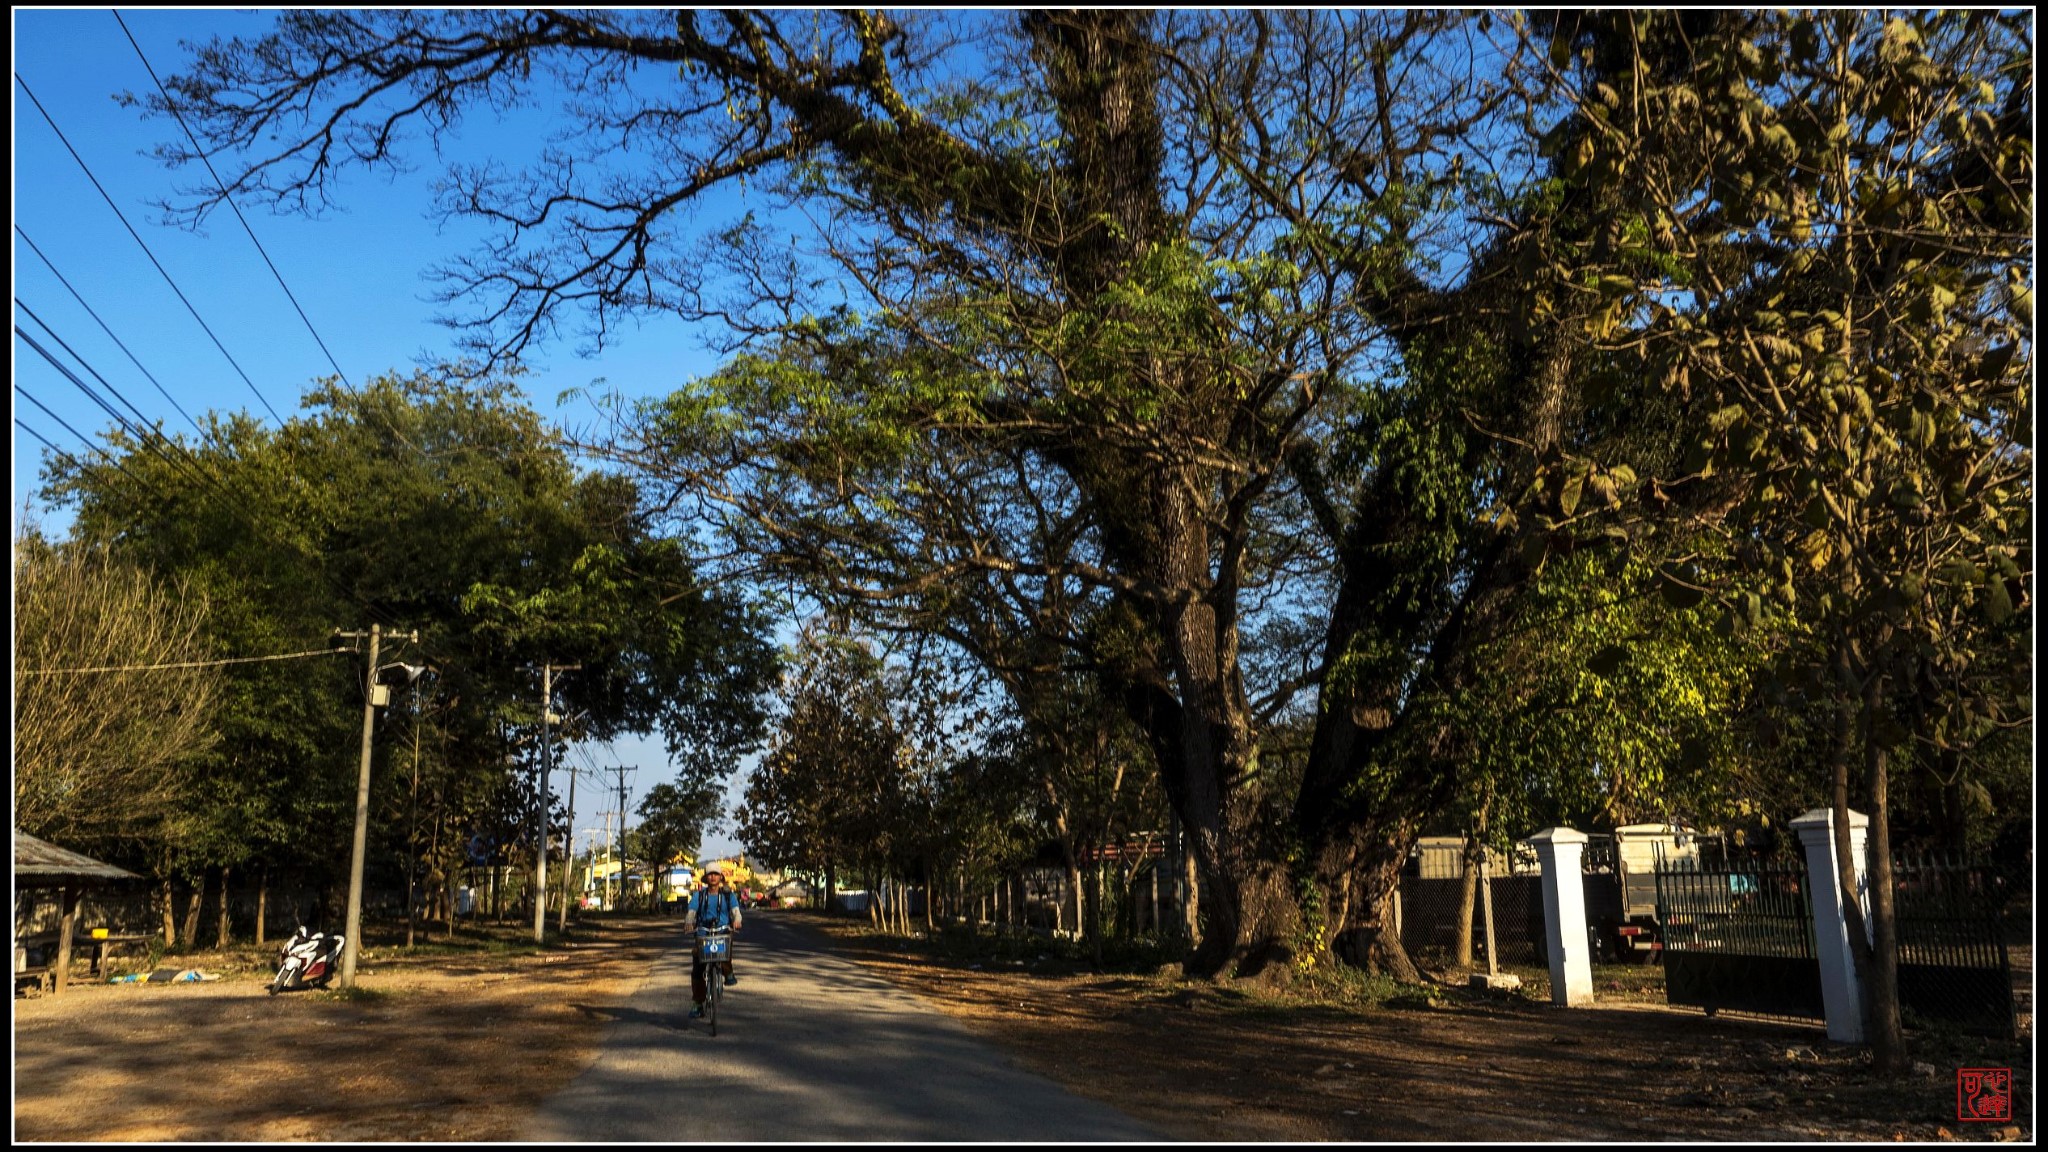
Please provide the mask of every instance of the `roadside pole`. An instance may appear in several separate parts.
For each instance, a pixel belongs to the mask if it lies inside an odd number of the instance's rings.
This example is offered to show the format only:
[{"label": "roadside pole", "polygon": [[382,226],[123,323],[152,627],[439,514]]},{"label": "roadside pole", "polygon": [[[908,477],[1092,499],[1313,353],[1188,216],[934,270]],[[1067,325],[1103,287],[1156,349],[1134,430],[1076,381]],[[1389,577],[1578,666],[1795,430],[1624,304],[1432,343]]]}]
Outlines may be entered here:
[{"label": "roadside pole", "polygon": [[366,838],[373,735],[375,718],[375,684],[381,640],[381,626],[373,624],[369,632],[368,660],[365,672],[365,700],[361,733],[358,789],[356,801],[349,889],[340,985],[344,990],[354,987],[360,936],[362,881],[366,851]]},{"label": "roadside pole", "polygon": [[[388,701],[389,689],[378,683],[380,668],[378,663],[382,635],[380,625],[373,624],[367,635],[369,640],[368,659],[365,671],[365,694],[347,912],[340,981],[343,990],[353,988],[360,944],[362,891],[366,846],[372,750],[376,709]],[[352,639],[366,634],[337,631],[333,637]],[[402,638],[415,643],[418,635],[415,631]]]},{"label": "roadside pole", "polygon": [[562,903],[558,925],[558,932],[566,932],[571,894],[571,882],[573,873],[574,851],[575,787],[579,772],[572,766],[570,773],[567,832],[565,836],[565,857],[562,868]]},{"label": "roadside pole", "polygon": [[626,854],[627,787],[625,777],[630,768],[619,764],[616,768],[619,780],[618,789],[619,800],[618,873],[620,886],[619,905],[623,906],[627,901],[628,896],[625,884],[627,874],[626,863]]},{"label": "roadside pole", "polygon": [[557,670],[571,671],[580,669],[580,665],[558,666],[544,663],[542,712],[543,726],[542,756],[539,770],[538,809],[536,816],[536,868],[533,888],[535,905],[534,940],[536,944],[544,944],[546,903],[547,823],[549,800],[549,775],[551,767],[552,673]]}]

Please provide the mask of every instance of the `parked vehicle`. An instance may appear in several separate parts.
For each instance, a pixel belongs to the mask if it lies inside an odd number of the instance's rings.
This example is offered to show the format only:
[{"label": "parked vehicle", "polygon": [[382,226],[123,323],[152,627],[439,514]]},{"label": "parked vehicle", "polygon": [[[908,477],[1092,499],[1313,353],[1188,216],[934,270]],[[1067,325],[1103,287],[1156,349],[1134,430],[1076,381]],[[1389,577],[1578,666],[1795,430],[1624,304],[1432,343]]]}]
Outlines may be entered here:
[{"label": "parked vehicle", "polygon": [[338,968],[344,947],[345,935],[311,931],[302,924],[281,949],[279,969],[267,989],[270,994],[312,987],[325,988]]},{"label": "parked vehicle", "polygon": [[1657,960],[1664,946],[1657,914],[1657,866],[1698,867],[1702,835],[1690,827],[1672,824],[1637,824],[1617,827],[1609,837],[1596,837],[1588,846],[1586,885],[1587,916],[1597,958],[1603,955],[1619,962],[1649,963]]}]

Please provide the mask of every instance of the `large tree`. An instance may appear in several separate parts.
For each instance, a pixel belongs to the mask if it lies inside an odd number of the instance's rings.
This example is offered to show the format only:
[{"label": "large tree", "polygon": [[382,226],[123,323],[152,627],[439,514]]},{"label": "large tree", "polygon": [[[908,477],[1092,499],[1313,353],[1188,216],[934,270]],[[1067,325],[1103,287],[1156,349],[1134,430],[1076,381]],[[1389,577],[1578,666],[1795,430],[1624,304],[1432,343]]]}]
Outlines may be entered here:
[{"label": "large tree", "polygon": [[[1483,682],[1482,654],[1519,625],[1547,556],[1635,543],[1613,513],[1678,457],[1689,410],[1620,339],[1643,272],[1669,262],[1656,221],[1596,158],[1608,123],[1581,110],[1630,76],[1683,80],[1690,38],[1743,35],[1733,15],[1689,15],[1636,39],[1628,22],[1523,26],[1485,14],[1033,12],[1011,17],[805,13],[287,13],[272,37],[206,45],[166,101],[230,167],[228,182],[186,203],[196,219],[226,196],[317,208],[346,167],[400,165],[410,129],[441,139],[468,113],[559,93],[565,125],[522,169],[507,162],[451,169],[442,207],[497,227],[495,242],[443,270],[486,359],[512,357],[579,315],[598,344],[623,317],[653,308],[720,322],[750,353],[641,416],[621,451],[677,492],[719,502],[722,526],[771,569],[893,620],[970,638],[997,606],[1101,677],[1144,736],[1208,884],[1196,973],[1282,973],[1355,927],[1402,965],[1385,913],[1398,867],[1424,821],[1454,799],[1473,750],[1450,705]],[[1267,771],[1266,728],[1302,689],[1314,692],[1313,726],[1299,771]],[[685,213],[717,210],[727,188],[809,222],[804,245],[791,245],[754,214],[689,234]],[[1712,519],[1723,486],[1694,484],[1663,495]],[[983,644],[991,665],[1043,646]]]},{"label": "large tree", "polygon": [[[453,297],[482,301],[490,351],[514,356],[569,304],[586,303],[600,335],[620,311],[662,305],[796,338],[859,363],[869,343],[923,360],[921,402],[893,427],[952,425],[972,441],[1000,438],[1087,508],[1092,554],[967,555],[964,567],[1088,582],[1128,620],[1114,658],[1099,659],[1149,741],[1208,881],[1207,930],[1196,968],[1256,972],[1294,952],[1297,890],[1258,770],[1258,687],[1245,684],[1246,589],[1262,583],[1266,515],[1308,433],[1332,428],[1330,403],[1380,376],[1376,310],[1418,332],[1432,327],[1421,304],[1451,315],[1408,266],[1453,152],[1478,153],[1455,138],[1490,95],[1465,83],[1475,50],[1453,23],[1422,17],[1307,14],[1173,17],[1136,13],[1030,13],[1008,26],[977,19],[904,24],[876,14],[527,13],[289,15],[264,42],[213,44],[171,86],[173,106],[213,149],[253,151],[199,210],[228,195],[317,203],[337,165],[394,162],[395,134],[417,112],[438,133],[466,106],[530,92],[534,65],[575,94],[576,125],[530,170],[468,169],[451,173],[449,206],[504,224],[511,247],[451,269]],[[803,270],[775,267],[756,229],[734,231],[707,262],[670,245],[673,213],[710,188],[745,177],[811,207],[825,225],[818,257],[861,294],[851,325],[830,322]],[[1365,754],[1324,740],[1310,838],[1356,844],[1380,810],[1330,820],[1328,800]],[[734,268],[761,291],[729,307],[705,294],[705,266]],[[1320,879],[1350,897],[1350,848],[1323,863]],[[1326,647],[1326,664],[1350,647],[1355,608]],[[678,68],[673,80],[644,76],[647,64]]]}]

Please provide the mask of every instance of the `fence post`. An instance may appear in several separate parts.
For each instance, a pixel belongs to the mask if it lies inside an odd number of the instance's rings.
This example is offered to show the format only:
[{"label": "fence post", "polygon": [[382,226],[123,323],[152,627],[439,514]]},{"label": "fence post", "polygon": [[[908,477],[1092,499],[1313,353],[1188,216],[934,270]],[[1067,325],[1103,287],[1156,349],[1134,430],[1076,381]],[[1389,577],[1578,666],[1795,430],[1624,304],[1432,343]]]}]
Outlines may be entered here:
[{"label": "fence post", "polygon": [[1541,862],[1547,953],[1553,1004],[1564,1006],[1586,1006],[1594,1001],[1582,874],[1582,855],[1589,837],[1573,829],[1559,827],[1542,830],[1530,837]]},{"label": "fence post", "polygon": [[[1865,1042],[1862,995],[1850,947],[1847,918],[1841,892],[1831,809],[1813,809],[1792,821],[1791,826],[1799,835],[1805,854],[1815,942],[1828,1035],[1833,1041],[1856,1044]],[[1868,922],[1866,860],[1868,817],[1850,810],[1851,856],[1855,866],[1857,900],[1864,905],[1866,926]]]}]

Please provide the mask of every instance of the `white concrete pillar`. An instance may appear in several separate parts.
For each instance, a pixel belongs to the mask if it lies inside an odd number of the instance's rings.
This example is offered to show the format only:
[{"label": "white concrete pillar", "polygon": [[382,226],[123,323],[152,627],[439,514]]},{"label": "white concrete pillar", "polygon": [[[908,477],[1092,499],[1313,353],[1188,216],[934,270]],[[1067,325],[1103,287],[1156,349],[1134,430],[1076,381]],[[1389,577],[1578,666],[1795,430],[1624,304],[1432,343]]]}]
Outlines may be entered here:
[{"label": "white concrete pillar", "polygon": [[1588,836],[1573,829],[1559,827],[1544,830],[1530,837],[1541,862],[1547,952],[1553,1003],[1565,1006],[1588,1006],[1594,1000],[1581,862]]},{"label": "white concrete pillar", "polygon": [[[1816,952],[1819,963],[1828,1037],[1833,1041],[1856,1044],[1864,1043],[1863,1001],[1850,946],[1848,923],[1839,881],[1832,810],[1824,808],[1812,810],[1791,821],[1805,852]],[[1864,913],[1866,935],[1870,931],[1867,870],[1867,816],[1853,811],[1848,813],[1851,826],[1851,857],[1855,866],[1856,898]]]}]

